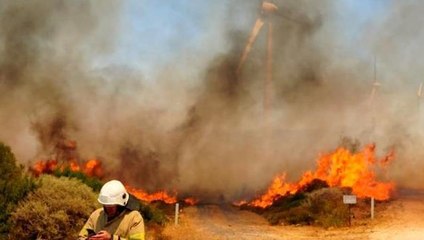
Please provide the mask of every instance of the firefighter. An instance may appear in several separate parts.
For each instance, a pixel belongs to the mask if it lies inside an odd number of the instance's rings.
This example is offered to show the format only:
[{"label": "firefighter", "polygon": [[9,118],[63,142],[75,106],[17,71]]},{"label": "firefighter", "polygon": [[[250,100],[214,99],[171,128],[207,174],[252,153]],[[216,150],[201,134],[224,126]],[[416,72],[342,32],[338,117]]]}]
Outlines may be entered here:
[{"label": "firefighter", "polygon": [[145,240],[144,222],[140,212],[135,210],[131,210],[126,207],[129,199],[129,195],[124,186],[119,180],[111,180],[103,185],[99,195],[98,200],[104,207],[98,209],[93,212],[81,230],[78,237],[79,240],[119,240],[117,239],[126,240]]}]

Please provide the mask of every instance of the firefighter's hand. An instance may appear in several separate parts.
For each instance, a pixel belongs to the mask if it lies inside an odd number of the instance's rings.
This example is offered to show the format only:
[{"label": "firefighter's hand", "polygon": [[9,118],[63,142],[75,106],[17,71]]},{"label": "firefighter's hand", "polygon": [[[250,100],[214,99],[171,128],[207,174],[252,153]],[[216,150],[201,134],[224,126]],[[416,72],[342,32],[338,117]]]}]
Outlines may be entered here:
[{"label": "firefighter's hand", "polygon": [[103,230],[99,232],[95,235],[89,238],[89,240],[111,240],[112,238],[111,234],[106,231]]}]

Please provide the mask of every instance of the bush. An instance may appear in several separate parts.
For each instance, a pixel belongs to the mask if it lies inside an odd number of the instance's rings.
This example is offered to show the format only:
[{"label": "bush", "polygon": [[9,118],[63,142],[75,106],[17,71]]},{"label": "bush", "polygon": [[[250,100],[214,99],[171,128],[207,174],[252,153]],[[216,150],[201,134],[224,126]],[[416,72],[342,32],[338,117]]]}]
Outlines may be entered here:
[{"label": "bush", "polygon": [[310,211],[306,208],[302,206],[297,206],[299,207],[292,208],[282,214],[282,219],[284,219],[284,222],[290,224],[298,224],[309,225],[313,223],[314,219]]},{"label": "bush", "polygon": [[161,203],[158,202],[157,204],[152,203],[148,204],[136,198],[132,195],[130,193],[130,197],[128,202],[127,207],[128,208],[132,210],[136,210],[140,212],[146,224],[157,224],[161,226],[164,226],[169,219],[168,218],[166,214],[159,208],[161,207],[163,208],[169,205],[162,206],[156,205]]},{"label": "bush", "polygon": [[349,210],[347,205],[343,203],[343,193],[341,189],[335,188],[323,188],[310,194],[305,202],[304,201],[303,207],[307,208],[311,214],[313,219],[316,224],[325,227],[330,227],[334,226],[338,227],[343,226],[348,224],[349,218]]},{"label": "bush", "polygon": [[299,216],[300,211],[303,211],[300,207],[305,200],[306,196],[304,193],[297,193],[295,194],[282,197],[275,201],[273,205],[264,211],[263,216],[268,220],[270,224],[274,225],[282,222],[290,224],[305,223],[299,220],[305,218],[303,215]]},{"label": "bush", "polygon": [[75,179],[71,179],[63,177],[59,178],[47,175],[43,175],[40,179],[41,186],[35,191],[27,196],[19,205],[10,218],[13,227],[10,231],[9,235],[11,239],[48,239],[52,240],[59,239],[75,239],[78,233],[91,213],[99,206],[96,200],[97,195],[87,186]]},{"label": "bush", "polygon": [[313,224],[325,227],[338,226],[343,226],[347,224],[349,219],[349,213],[348,206],[343,203],[342,199],[343,193],[341,189],[335,188],[321,188],[310,193],[297,193],[294,195],[285,196],[279,199],[270,207],[266,209],[262,213],[269,223],[274,225],[282,223],[289,224],[298,224],[309,225]]},{"label": "bush", "polygon": [[64,170],[56,169],[53,173],[53,175],[57,177],[62,177],[74,178],[79,180],[83,183],[90,187],[93,191],[98,192],[99,192],[104,183],[100,180],[98,178],[92,177],[87,176],[86,174],[80,171],[73,171],[69,168],[62,169]]},{"label": "bush", "polygon": [[158,224],[162,226],[164,226],[169,220],[169,219],[165,213],[158,207],[154,204],[151,204],[141,203],[140,211],[147,223],[151,223]]},{"label": "bush", "polygon": [[23,166],[16,165],[16,161],[15,157],[10,148],[2,143],[0,143],[0,210],[0,239],[4,239],[7,234],[9,227],[8,220],[10,217],[11,212],[15,209],[17,203],[22,199],[31,191],[36,188],[35,181],[24,173]]}]

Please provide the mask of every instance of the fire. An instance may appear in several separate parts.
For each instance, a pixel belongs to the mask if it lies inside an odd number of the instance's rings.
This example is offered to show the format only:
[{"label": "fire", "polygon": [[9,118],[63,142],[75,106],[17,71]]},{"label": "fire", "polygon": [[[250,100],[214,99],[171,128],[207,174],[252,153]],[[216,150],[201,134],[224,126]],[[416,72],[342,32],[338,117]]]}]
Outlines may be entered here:
[{"label": "fire", "polygon": [[50,174],[57,170],[63,170],[68,167],[72,172],[82,172],[91,177],[96,177],[100,178],[104,176],[104,172],[100,161],[95,159],[91,159],[80,165],[76,160],[73,159],[66,163],[60,164],[59,165],[57,160],[47,160],[45,161],[41,160],[36,162],[29,170],[37,177],[42,174]]},{"label": "fire", "polygon": [[375,144],[369,144],[360,152],[354,154],[342,147],[337,149],[331,153],[323,155],[317,160],[317,167],[314,172],[310,171],[304,173],[301,179],[298,183],[289,183],[285,182],[285,174],[276,177],[271,184],[266,193],[248,204],[248,205],[256,207],[264,208],[271,205],[278,197],[289,194],[293,194],[297,192],[315,179],[323,180],[331,187],[349,187],[358,198],[373,197],[377,200],[388,200],[394,189],[394,183],[390,182],[381,182],[377,181],[375,171],[377,167],[386,168],[389,163],[394,159],[394,152],[391,152],[381,160],[377,160],[375,156]]},{"label": "fire", "polygon": [[84,166],[84,173],[89,176],[103,176],[104,174],[104,173],[101,161],[100,161],[96,159],[91,159],[86,162]]},{"label": "fire", "polygon": [[[128,192],[136,197],[137,199],[148,202],[160,201],[164,202],[168,204],[173,204],[178,202],[177,198],[177,194],[171,195],[168,193],[164,191],[160,191],[150,194],[145,191],[144,190],[135,188],[127,185],[126,188]],[[194,198],[187,198],[183,200],[185,204],[190,205],[194,205],[198,203],[198,200]]]},{"label": "fire", "polygon": [[186,198],[185,200],[184,198],[184,202],[188,205],[192,206],[198,203],[199,201],[197,199],[193,198]]},{"label": "fire", "polygon": [[69,163],[69,167],[71,171],[76,172],[80,171],[81,169],[77,161],[75,160],[70,160]]},{"label": "fire", "polygon": [[172,204],[177,202],[177,200],[176,196],[172,196],[167,193],[168,192],[163,191],[159,191],[155,193],[151,194],[147,193],[146,191],[129,186],[126,186],[127,191],[134,196],[139,199],[147,202],[160,201],[162,201],[168,204]]},{"label": "fire", "polygon": [[37,161],[31,168],[30,166],[30,171],[36,176],[43,174],[50,174],[57,170],[63,170],[68,169],[73,172],[82,172],[88,176],[93,177],[101,178],[105,175],[102,166],[101,161],[94,159],[89,160],[82,163],[80,162],[84,161],[78,157],[77,146],[77,142],[73,140],[66,139],[62,139],[55,145],[55,150],[52,154],[54,159]]},{"label": "fire", "polygon": [[[78,158],[78,155],[76,151],[77,147],[76,141],[68,140],[63,140],[58,143],[56,147],[56,159],[43,161],[37,161],[30,169],[34,176],[38,177],[42,174],[50,174],[57,170],[62,170],[68,169],[73,172],[81,172],[88,176],[93,177],[102,178],[104,175],[104,171],[102,166],[102,162],[96,159],[90,159],[81,164],[80,163],[82,160]],[[142,190],[130,186],[126,186],[127,190],[137,198],[146,202],[161,201],[169,204],[173,204],[177,202],[176,194],[172,195],[164,191],[160,191],[150,194]],[[191,198],[187,198],[183,200],[185,204],[190,205],[197,204],[198,200]]]},{"label": "fire", "polygon": [[[57,160],[53,160],[39,161],[34,164],[29,170],[37,177],[43,174],[50,174],[57,170],[63,170],[66,168],[73,172],[82,172],[88,176],[100,178],[104,176],[104,172],[101,161],[95,159],[91,159],[80,165],[76,160],[71,159],[67,163],[59,164]],[[164,191],[160,191],[150,194],[143,190],[134,188],[130,186],[126,186],[128,192],[135,196],[135,197],[139,199],[147,202],[160,201],[164,202],[168,204],[173,204],[177,202],[176,194],[172,195]],[[190,205],[194,205],[199,201],[193,198],[187,198],[183,200],[185,204]]]},{"label": "fire", "polygon": [[46,161],[39,161],[34,164],[30,169],[33,174],[38,177],[40,175],[44,173],[48,173],[46,174],[52,173],[56,168],[57,170],[57,161],[55,160],[48,160]]}]

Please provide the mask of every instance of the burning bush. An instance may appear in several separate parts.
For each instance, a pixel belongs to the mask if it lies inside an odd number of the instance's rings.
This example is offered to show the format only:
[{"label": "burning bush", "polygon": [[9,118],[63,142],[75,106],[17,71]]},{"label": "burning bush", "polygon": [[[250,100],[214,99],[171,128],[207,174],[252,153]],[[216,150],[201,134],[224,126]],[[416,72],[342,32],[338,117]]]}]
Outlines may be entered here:
[{"label": "burning bush", "polygon": [[10,148],[2,143],[0,143],[0,210],[0,239],[4,239],[10,226],[8,223],[7,223],[11,213],[14,209],[16,207],[16,203],[22,199],[31,191],[36,188],[35,182],[32,178],[28,177],[23,171],[23,166],[17,166],[15,157]]},{"label": "burning bush", "polygon": [[11,219],[11,223],[14,227],[10,230],[10,238],[15,239],[73,239],[85,222],[93,210],[99,206],[96,200],[97,196],[89,187],[77,180],[63,177],[59,178],[47,175],[43,175],[40,179],[41,186],[35,191],[27,196],[27,198],[21,202],[17,208],[12,214]]},{"label": "burning bush", "polygon": [[380,159],[375,156],[375,144],[369,144],[365,146],[359,152],[359,142],[344,138],[342,146],[332,152],[325,154],[321,154],[317,161],[317,168],[313,171],[308,171],[304,173],[299,181],[295,183],[289,183],[285,181],[285,174],[282,174],[274,179],[268,189],[264,194],[249,202],[245,201],[240,202],[244,208],[253,209],[257,212],[262,213],[268,220],[272,224],[284,223],[293,224],[317,224],[325,227],[345,225],[348,219],[348,207],[342,203],[342,197],[343,193],[341,189],[347,189],[349,194],[355,194],[360,201],[372,197],[379,201],[384,201],[389,200],[395,188],[394,182],[388,181],[382,181],[378,179],[378,170],[384,171],[394,157],[394,152],[390,151],[387,155]]},{"label": "burning bush", "polygon": [[338,226],[343,226],[348,223],[349,213],[347,205],[343,204],[342,197],[343,199],[343,192],[338,188],[324,188],[308,193],[298,193],[289,196],[283,197],[275,202],[272,206],[262,211],[264,216],[271,224],[290,224],[317,225],[325,227]]},{"label": "burning bush", "polygon": [[309,224],[312,220],[309,212],[300,204],[305,201],[306,195],[302,193],[296,193],[296,194],[288,196],[283,197],[279,199],[270,207],[261,211],[263,215],[269,222],[269,223],[273,225],[282,223],[293,224]]},{"label": "burning bush", "polygon": [[342,226],[347,225],[349,218],[349,213],[348,206],[343,203],[343,192],[338,188],[323,188],[325,189],[318,190],[309,194],[306,200],[302,205],[309,210],[310,213],[312,213],[312,218],[315,224],[325,227],[336,226]]}]

